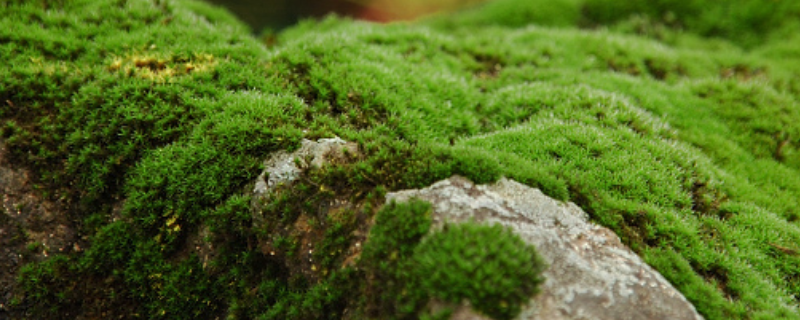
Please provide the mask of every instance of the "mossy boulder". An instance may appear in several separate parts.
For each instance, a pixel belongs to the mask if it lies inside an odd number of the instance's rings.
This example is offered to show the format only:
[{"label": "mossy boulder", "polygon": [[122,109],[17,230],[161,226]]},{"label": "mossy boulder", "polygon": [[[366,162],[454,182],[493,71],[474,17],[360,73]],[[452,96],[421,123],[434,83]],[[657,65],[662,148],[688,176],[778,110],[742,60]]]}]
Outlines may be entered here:
[{"label": "mossy boulder", "polygon": [[[520,319],[671,319],[695,320],[703,319],[681,293],[655,270],[622,243],[613,231],[590,222],[588,214],[573,203],[557,201],[528,186],[503,178],[494,183],[477,185],[462,177],[455,176],[421,189],[403,190],[386,194],[387,201],[423,200],[430,203],[434,230],[442,230],[423,241],[416,249],[415,260],[424,276],[420,286],[438,299],[428,305],[433,314],[451,311],[453,319],[478,318],[475,309],[499,318],[515,318],[519,311]],[[540,292],[526,303],[532,285],[538,285],[531,290]],[[540,276],[534,273],[543,266],[542,260],[546,266]],[[461,253],[450,256],[448,250]],[[538,287],[540,278],[547,279]]]},{"label": "mossy boulder", "polygon": [[[381,277],[353,265],[345,249],[355,245],[368,227],[379,231],[384,220],[373,220],[387,191],[426,186],[458,173],[480,184],[508,176],[559,199],[574,201],[674,284],[707,319],[797,319],[800,296],[800,173],[800,89],[796,6],[787,1],[751,0],[718,4],[712,1],[633,1],[624,10],[614,1],[501,1],[480,9],[404,24],[379,25],[337,18],[303,22],[279,34],[273,47],[262,44],[245,26],[223,10],[193,0],[50,0],[0,2],[0,138],[5,146],[3,164],[29,171],[30,193],[58,204],[75,242],[46,252],[21,230],[1,242],[27,248],[30,258],[20,260],[16,284],[0,294],[0,310],[16,318],[334,318],[368,314],[386,305],[400,306],[385,317],[417,317],[422,304],[401,293],[379,299],[368,294],[375,288],[392,288],[391,280],[411,271],[397,263]],[[284,188],[268,204],[274,225],[253,225],[249,193],[266,157],[279,150],[295,151],[302,141],[336,137],[359,144],[357,157],[305,172],[292,188]],[[288,270],[285,262],[306,253],[326,263],[313,277]],[[412,219],[404,236],[408,251],[422,239],[423,220]],[[274,240],[286,256],[272,256],[259,250],[259,240],[285,229]],[[359,206],[322,216],[320,209],[343,197]],[[20,224],[4,202],[3,226]],[[423,219],[424,205],[401,210]]]}]

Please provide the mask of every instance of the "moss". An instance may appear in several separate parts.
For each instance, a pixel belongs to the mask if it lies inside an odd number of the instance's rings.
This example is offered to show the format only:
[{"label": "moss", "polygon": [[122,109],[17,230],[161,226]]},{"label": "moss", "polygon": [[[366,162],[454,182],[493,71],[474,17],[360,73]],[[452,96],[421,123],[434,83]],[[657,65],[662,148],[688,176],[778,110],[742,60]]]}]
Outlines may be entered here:
[{"label": "moss", "polygon": [[359,267],[363,269],[366,280],[362,290],[360,309],[364,311],[363,317],[374,318],[406,318],[413,317],[422,307],[427,297],[426,293],[414,289],[416,279],[413,274],[412,267],[413,263],[411,259],[415,248],[431,227],[430,204],[416,200],[408,203],[392,203],[383,208],[376,216],[375,226],[371,229],[368,241],[365,245],[360,258]]},{"label": "moss", "polygon": [[[677,287],[707,319],[800,318],[794,308],[800,296],[795,243],[800,243],[797,110],[799,95],[795,4],[752,0],[720,5],[697,1],[558,1],[545,3],[503,0],[478,9],[410,24],[376,25],[333,17],[304,22],[277,35],[271,48],[265,48],[240,22],[222,10],[195,1],[72,1],[11,1],[0,6],[0,55],[9,67],[0,69],[0,132],[11,163],[31,169],[33,181],[63,203],[73,228],[90,240],[86,250],[27,265],[21,275],[15,311],[45,318],[106,317],[136,314],[152,317],[335,318],[353,312],[390,318],[417,317],[438,285],[429,284],[430,292],[403,292],[403,281],[414,282],[409,264],[427,228],[425,205],[394,205],[385,211],[407,219],[372,218],[386,191],[422,187],[457,173],[484,184],[506,175],[560,199],[575,201],[599,223],[609,227]],[[315,139],[334,136],[358,143],[360,154],[307,174],[301,182],[276,194],[266,205],[267,225],[254,222],[247,192],[270,152],[297,149],[302,138]],[[300,246],[315,240],[314,264],[302,263]],[[338,199],[355,203],[349,210],[321,211],[326,202]],[[373,227],[357,265],[348,264],[356,253],[349,251]],[[273,238],[287,255],[269,255]]]},{"label": "moss", "polygon": [[510,230],[499,226],[484,226],[470,223],[443,226],[443,230],[434,233],[416,247],[412,259],[416,264],[415,268],[421,284],[420,289],[427,291],[433,297],[455,304],[467,299],[475,309],[496,319],[512,319],[517,316],[529,299],[539,291],[538,287],[544,280],[540,274],[545,268],[545,264],[539,256],[534,247],[526,243]]},{"label": "moss", "polygon": [[456,16],[443,16],[430,18],[425,22],[446,28],[453,28],[459,25],[480,26],[487,26],[524,27],[531,24],[562,27],[574,27],[582,20],[581,13],[581,1],[531,1],[499,0],[482,3],[475,8],[466,8]]},{"label": "moss", "polygon": [[711,1],[700,0],[688,1],[672,1],[668,0],[616,2],[604,0],[592,0],[584,2],[585,10],[590,21],[597,23],[608,23],[624,19],[632,15],[645,15],[662,22],[673,27],[678,27],[704,36],[725,38],[742,44],[751,46],[763,43],[766,35],[785,26],[800,13],[800,8],[795,3],[763,1],[757,0],[739,1],[732,5]]},{"label": "moss", "polygon": [[425,308],[433,300],[457,305],[468,300],[476,310],[497,319],[510,319],[517,315],[532,296],[538,293],[538,286],[543,280],[541,273],[546,266],[531,245],[525,243],[509,230],[498,226],[487,226],[471,223],[445,225],[443,230],[433,232],[427,236],[431,225],[430,204],[415,199],[407,203],[391,203],[377,213],[375,224],[361,255],[358,266],[364,273],[366,280],[363,286],[363,316],[371,318],[413,318],[422,315],[437,317],[444,315],[428,314]]}]

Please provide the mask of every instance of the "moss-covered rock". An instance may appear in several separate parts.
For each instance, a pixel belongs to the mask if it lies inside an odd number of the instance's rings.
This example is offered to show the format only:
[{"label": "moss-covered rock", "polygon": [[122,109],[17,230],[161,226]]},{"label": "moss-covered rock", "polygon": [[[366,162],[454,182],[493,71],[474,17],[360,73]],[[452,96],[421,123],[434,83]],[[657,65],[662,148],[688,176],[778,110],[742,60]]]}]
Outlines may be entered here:
[{"label": "moss-covered rock", "polygon": [[[248,33],[247,28],[222,10],[191,0],[9,1],[0,4],[0,138],[8,149],[7,162],[30,171],[40,196],[61,202],[70,223],[83,240],[84,250],[70,250],[16,270],[20,277],[13,289],[13,301],[3,301],[13,318],[337,318],[372,313],[380,305],[415,307],[384,310],[386,317],[415,317],[416,306],[400,296],[365,302],[359,295],[365,288],[393,288],[348,262],[339,249],[350,245],[351,235],[369,222],[386,190],[420,187],[459,173],[481,184],[505,176],[579,204],[594,220],[610,228],[681,291],[707,319],[800,319],[800,80],[797,8],[789,2],[752,0],[712,5],[713,10],[695,13],[711,1],[631,1],[624,11],[613,1],[509,1],[411,24],[376,25],[331,17],[322,21],[307,21],[279,34],[275,47],[266,47]],[[291,190],[284,190],[269,207],[275,215],[303,217],[303,230],[322,240],[331,268],[325,275],[306,277],[288,270],[284,261],[256,249],[270,228],[252,224],[249,191],[265,157],[277,150],[295,150],[303,139],[338,137],[357,142],[362,153],[353,160],[310,171]],[[337,197],[363,204],[357,211],[335,217],[318,217],[316,208]],[[283,237],[277,243],[298,255],[303,237]]]},{"label": "moss-covered rock", "polygon": [[412,259],[416,264],[414,268],[420,280],[420,289],[424,290],[434,297],[455,304],[467,299],[476,310],[497,319],[511,319],[519,314],[522,306],[526,304],[532,296],[538,293],[538,286],[544,281],[540,274],[545,269],[545,264],[534,248],[526,243],[510,230],[497,225],[487,226],[465,223],[445,226],[442,230],[433,234],[416,247]]}]

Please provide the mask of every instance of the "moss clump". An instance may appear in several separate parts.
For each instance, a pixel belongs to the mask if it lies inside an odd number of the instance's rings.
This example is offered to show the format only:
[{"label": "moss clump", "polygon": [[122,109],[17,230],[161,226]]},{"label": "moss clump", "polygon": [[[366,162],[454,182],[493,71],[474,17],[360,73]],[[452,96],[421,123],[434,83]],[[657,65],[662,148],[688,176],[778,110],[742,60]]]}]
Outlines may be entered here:
[{"label": "moss clump", "polygon": [[401,319],[414,318],[427,300],[427,293],[414,287],[418,280],[413,272],[413,256],[415,247],[431,227],[430,204],[415,199],[407,203],[391,203],[376,214],[375,225],[371,230],[368,241],[365,245],[360,258],[359,267],[363,269],[366,280],[363,286],[361,308],[364,317]]},{"label": "moss clump", "polygon": [[468,300],[476,310],[497,319],[512,319],[521,311],[521,307],[534,295],[539,292],[538,287],[543,281],[541,273],[545,268],[545,264],[534,248],[523,241],[510,230],[497,225],[491,226],[478,225],[471,223],[445,225],[443,229],[424,239],[416,248],[412,258],[416,264],[415,271],[420,279],[421,289],[427,291],[432,297],[455,304]]},{"label": "moss clump", "polygon": [[475,309],[495,319],[510,319],[517,315],[530,298],[538,292],[538,286],[543,280],[540,275],[545,266],[533,247],[527,244],[509,230],[498,226],[487,226],[470,223],[447,225],[440,231],[435,231],[427,237],[431,225],[430,204],[415,199],[407,203],[391,203],[378,212],[359,261],[358,266],[366,280],[362,288],[361,316],[371,318],[409,319],[422,315],[431,316],[442,316],[427,314],[425,307],[433,300],[457,305],[466,300],[471,302]]}]

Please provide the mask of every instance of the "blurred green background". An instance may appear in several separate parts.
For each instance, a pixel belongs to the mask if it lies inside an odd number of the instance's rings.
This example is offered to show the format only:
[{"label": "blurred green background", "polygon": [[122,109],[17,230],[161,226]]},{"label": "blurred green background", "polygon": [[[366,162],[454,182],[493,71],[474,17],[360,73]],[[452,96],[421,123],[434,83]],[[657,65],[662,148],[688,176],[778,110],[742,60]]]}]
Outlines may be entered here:
[{"label": "blurred green background", "polygon": [[531,24],[559,27],[608,28],[618,31],[652,35],[666,29],[680,32],[684,31],[711,38],[726,39],[744,47],[753,47],[771,39],[793,38],[800,26],[800,1],[776,0],[629,0],[625,1],[609,0],[292,0],[205,0],[217,5],[226,7],[247,24],[255,34],[271,33],[293,25],[302,19],[319,18],[331,13],[357,19],[381,22],[411,20],[436,13],[450,12],[484,3],[478,10],[467,10],[455,17],[441,20],[452,25],[499,25],[516,28]]},{"label": "blurred green background", "polygon": [[448,11],[482,2],[486,0],[205,0],[211,3],[226,7],[250,26],[254,32],[258,33],[265,29],[278,30],[289,26],[302,19],[320,17],[333,13],[354,18],[382,22],[398,20],[412,20],[420,16],[443,11]]}]

